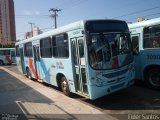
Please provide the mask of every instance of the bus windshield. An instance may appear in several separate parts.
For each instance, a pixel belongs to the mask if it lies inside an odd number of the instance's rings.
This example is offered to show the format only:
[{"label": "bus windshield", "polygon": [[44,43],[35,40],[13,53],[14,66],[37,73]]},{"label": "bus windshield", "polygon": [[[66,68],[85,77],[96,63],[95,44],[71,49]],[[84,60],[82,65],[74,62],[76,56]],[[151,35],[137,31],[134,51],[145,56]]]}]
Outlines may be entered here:
[{"label": "bus windshield", "polygon": [[[130,59],[127,58],[132,56],[131,47],[130,37],[129,33],[118,33],[112,32],[110,33],[105,33],[101,34],[99,33],[95,33],[90,35],[91,41],[91,42],[88,47],[89,53],[89,59],[91,66],[95,69],[109,69],[113,68],[113,63],[116,58],[117,60],[119,65],[115,66],[118,67],[120,67],[129,64],[134,59],[130,58]],[[119,62],[121,59],[121,63]]]},{"label": "bus windshield", "polygon": [[121,67],[125,65],[127,65],[133,61],[133,57],[131,49],[131,41],[130,37],[129,30],[126,23],[122,21],[117,21],[111,20],[113,21],[91,21],[87,23],[86,24],[87,42],[88,48],[89,62],[92,68],[95,69],[112,69]]}]

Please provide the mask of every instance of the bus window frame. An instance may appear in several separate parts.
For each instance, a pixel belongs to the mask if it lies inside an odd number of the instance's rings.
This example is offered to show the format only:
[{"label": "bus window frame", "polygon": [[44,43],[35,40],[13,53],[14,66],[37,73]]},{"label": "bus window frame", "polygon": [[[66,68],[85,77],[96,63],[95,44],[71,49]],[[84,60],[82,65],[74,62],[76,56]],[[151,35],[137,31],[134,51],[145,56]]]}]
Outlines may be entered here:
[{"label": "bus window frame", "polygon": [[[69,38],[67,33],[60,33],[62,34],[53,35],[52,38],[52,55],[54,58],[67,59],[69,58],[69,42]],[[63,38],[63,42],[65,40],[67,40],[66,44],[59,44],[57,45],[56,41],[57,39],[56,38],[60,36],[63,36],[64,40]],[[56,51],[60,50],[58,49],[60,48],[65,50],[68,49],[66,52],[67,52],[67,56],[66,54],[63,54],[63,56],[59,56],[59,55],[58,51],[57,53],[53,51],[55,50]]]},{"label": "bus window frame", "polygon": [[[143,42],[143,49],[156,49],[156,47],[151,46],[153,47],[145,47],[144,45],[146,44],[144,38],[145,40],[144,33],[146,28],[152,27],[152,30],[155,26],[159,26],[160,28],[160,24],[155,24],[151,25],[143,27],[143,32],[142,30],[143,34],[143,40],[142,38]],[[149,38],[151,42],[149,43],[153,44],[153,39],[156,37],[154,36],[155,37],[150,37],[151,35],[151,33],[149,33],[149,37],[147,38]],[[159,50],[160,46],[160,41],[159,42],[159,47],[157,47]],[[159,38],[160,39],[160,35]],[[151,39],[152,39],[152,40],[151,41]]]},{"label": "bus window frame", "polygon": [[[140,34],[139,33],[137,34],[131,34],[131,39],[133,52],[134,55],[138,55],[140,52],[140,47],[139,49],[140,43]],[[138,37],[137,41],[138,45],[136,48],[139,48],[136,50],[134,49],[132,37]]]},{"label": "bus window frame", "polygon": [[[52,48],[53,50],[52,45],[52,38],[50,36],[40,39],[40,54],[41,58],[52,58],[53,54],[52,56],[53,53]],[[42,54],[43,52],[41,51],[45,49],[50,49],[50,55],[46,56],[48,55],[44,55]],[[44,47],[46,43],[45,41],[44,43],[42,42],[47,40],[45,39],[49,40],[50,44],[49,45],[51,46]],[[43,45],[43,46],[42,47],[42,45]]]},{"label": "bus window frame", "polygon": [[[33,57],[33,53],[32,42],[28,42],[24,44],[24,57],[29,57],[27,58],[32,57]],[[31,44],[32,45],[28,47],[30,47],[30,50],[29,53],[27,49],[26,51],[26,46],[27,44]]]}]

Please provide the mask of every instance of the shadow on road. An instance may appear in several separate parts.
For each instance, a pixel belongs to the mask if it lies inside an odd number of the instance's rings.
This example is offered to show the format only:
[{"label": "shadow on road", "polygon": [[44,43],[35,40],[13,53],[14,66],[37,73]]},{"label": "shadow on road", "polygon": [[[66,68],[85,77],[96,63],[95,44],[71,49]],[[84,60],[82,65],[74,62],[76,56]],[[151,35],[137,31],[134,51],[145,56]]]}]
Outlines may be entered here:
[{"label": "shadow on road", "polygon": [[145,86],[145,85],[141,83],[137,83],[133,86],[131,86],[131,87],[124,90],[119,91],[104,97],[94,100],[95,101],[89,100],[83,100],[86,102],[99,108],[103,110],[160,110],[160,91],[152,90],[146,87]]},{"label": "shadow on road", "polygon": [[[23,83],[22,82],[6,72],[0,69],[0,119],[11,119],[22,120],[31,118],[32,119],[52,119],[60,119],[62,120],[67,118],[74,119],[74,116],[73,116],[69,114],[62,108],[54,104],[54,101],[48,98],[32,88]],[[63,116],[58,115],[59,111],[62,115]]]}]

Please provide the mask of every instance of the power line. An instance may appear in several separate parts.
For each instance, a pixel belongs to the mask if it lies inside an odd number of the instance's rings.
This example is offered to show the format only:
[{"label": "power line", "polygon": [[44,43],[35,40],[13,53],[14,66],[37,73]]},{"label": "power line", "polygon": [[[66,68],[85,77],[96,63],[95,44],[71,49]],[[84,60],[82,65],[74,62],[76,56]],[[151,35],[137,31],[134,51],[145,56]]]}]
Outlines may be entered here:
[{"label": "power line", "polygon": [[119,18],[132,15],[144,12],[149,11],[155,9],[160,8],[160,6],[156,6],[158,7],[155,7],[147,9],[141,10],[134,12],[133,12],[126,14],[120,16],[114,17],[111,19]]},{"label": "power line", "polygon": [[[77,0],[73,0],[69,2],[68,1],[64,1],[61,3],[55,6],[57,6],[61,8],[64,8],[63,6],[67,6],[68,3],[70,5],[71,2],[72,4],[75,3],[74,1],[76,1],[77,2]],[[79,0],[78,0],[79,1]]]},{"label": "power line", "polygon": [[[53,29],[54,26],[53,25],[48,27],[46,27],[38,30],[43,30],[41,31],[49,29]],[[25,32],[27,31],[23,32],[16,33],[17,37],[24,35],[25,35]]]},{"label": "power line", "polygon": [[[69,2],[65,2],[59,5],[57,6],[59,6],[64,9],[67,10],[65,9],[69,9],[77,6],[81,3],[88,1],[86,0],[78,0],[80,1],[72,2],[72,4],[71,4],[67,7],[66,7],[66,3],[67,3]],[[19,17],[46,17],[51,16],[46,14],[42,15],[32,15],[34,14],[30,15],[28,15],[18,14],[14,16]],[[64,6],[62,5],[64,4],[66,8],[60,6]]]},{"label": "power line", "polygon": [[28,16],[40,17],[44,16],[48,17],[50,15],[22,15],[24,14],[20,15],[21,14],[17,15],[14,16],[18,17],[27,17],[25,16],[29,17]]},{"label": "power line", "polygon": [[73,4],[70,4],[72,5],[66,8],[62,8],[66,10],[67,10],[75,7],[81,4],[82,3],[88,1],[86,0],[80,0],[78,1]]},{"label": "power line", "polygon": [[16,19],[39,19],[42,18],[40,19],[44,18],[45,19],[49,17],[51,15],[16,15]]},{"label": "power line", "polygon": [[[159,15],[160,13],[152,13],[154,14],[144,15],[142,16],[143,18],[156,15]],[[127,21],[132,20],[137,18],[135,17],[133,18],[131,18],[124,21]]]}]

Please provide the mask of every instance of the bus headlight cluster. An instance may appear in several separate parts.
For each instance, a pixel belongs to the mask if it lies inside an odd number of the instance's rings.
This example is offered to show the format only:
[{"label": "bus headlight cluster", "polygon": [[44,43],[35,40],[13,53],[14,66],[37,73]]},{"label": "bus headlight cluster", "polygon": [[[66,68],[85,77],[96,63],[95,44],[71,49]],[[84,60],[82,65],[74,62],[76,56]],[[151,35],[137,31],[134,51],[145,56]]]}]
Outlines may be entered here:
[{"label": "bus headlight cluster", "polygon": [[130,71],[134,70],[134,65],[132,64],[131,63],[128,67],[129,72]]},{"label": "bus headlight cluster", "polygon": [[98,78],[96,80],[96,86],[100,86],[98,87],[103,86],[103,80],[102,80]]}]

